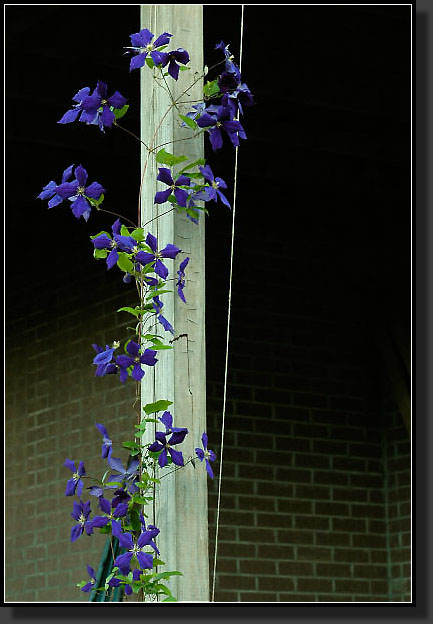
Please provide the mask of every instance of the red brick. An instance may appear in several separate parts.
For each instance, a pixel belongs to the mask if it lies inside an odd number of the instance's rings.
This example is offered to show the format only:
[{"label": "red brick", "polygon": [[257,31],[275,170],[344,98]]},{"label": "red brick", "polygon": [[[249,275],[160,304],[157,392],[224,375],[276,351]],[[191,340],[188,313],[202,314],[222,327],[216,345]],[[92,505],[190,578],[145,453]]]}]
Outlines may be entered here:
[{"label": "red brick", "polygon": [[311,592],[315,593],[320,592],[332,592],[332,581],[324,579],[314,578],[297,578],[297,590],[300,592]]}]

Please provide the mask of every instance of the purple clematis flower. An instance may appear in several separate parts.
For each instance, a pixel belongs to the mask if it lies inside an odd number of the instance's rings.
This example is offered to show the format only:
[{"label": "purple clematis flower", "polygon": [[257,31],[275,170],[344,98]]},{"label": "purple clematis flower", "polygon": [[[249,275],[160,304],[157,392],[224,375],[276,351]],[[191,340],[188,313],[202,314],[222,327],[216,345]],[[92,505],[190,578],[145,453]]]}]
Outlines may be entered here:
[{"label": "purple clematis flower", "polygon": [[[116,474],[110,474],[107,484],[111,482],[122,482],[129,493],[133,494],[139,491],[139,488],[135,485],[135,481],[137,481],[138,477],[139,460],[135,458],[130,458],[126,470],[124,468],[121,460],[110,455],[107,459],[109,467],[116,471]],[[121,499],[118,500],[118,504],[125,502],[124,491],[122,487]]]},{"label": "purple clematis flower", "polygon": [[152,44],[151,42],[154,36],[146,27],[139,32],[130,35],[131,45],[126,47],[125,49],[136,54],[131,60],[130,65],[130,71],[141,67],[145,64],[146,58],[149,54],[155,65],[159,65],[165,61],[164,56],[162,52],[158,51],[158,48],[168,44],[172,35],[166,32],[162,33]]},{"label": "purple clematis flower", "polygon": [[155,261],[154,270],[155,273],[165,280],[167,277],[169,272],[167,268],[160,259],[163,258],[167,258],[174,259],[181,250],[172,244],[168,244],[160,251],[158,251],[158,242],[156,237],[149,233],[147,234],[146,241],[152,252],[139,251],[136,255],[136,260],[140,262],[144,266]]},{"label": "purple clematis flower", "polygon": [[[36,197],[43,200],[49,199],[48,208],[51,208],[63,202],[63,199],[56,191],[58,185],[54,181],[50,181],[47,185],[43,187],[43,191]],[[62,175],[62,184],[66,182],[71,178],[74,165],[72,165],[65,169]]]},{"label": "purple clematis flower", "polygon": [[107,270],[116,265],[119,258],[118,249],[135,255],[139,250],[138,242],[133,237],[120,234],[121,228],[121,223],[118,218],[112,226],[113,239],[105,232],[91,238],[93,244],[95,249],[104,249],[110,252],[106,258]]},{"label": "purple clematis flower", "polygon": [[79,524],[73,526],[71,530],[71,542],[76,541],[82,534],[85,529],[87,535],[91,535],[93,531],[92,521],[88,519],[91,511],[90,506],[90,500],[84,503],[80,500],[79,502],[75,501],[73,503],[73,510],[71,513],[71,517],[76,520]]},{"label": "purple clematis flower", "polygon": [[114,508],[118,506],[119,504],[128,502],[131,498],[131,497],[124,489],[120,488],[120,490],[118,487],[114,493],[114,495],[112,499],[112,507]]},{"label": "purple clematis flower", "polygon": [[230,204],[226,197],[219,189],[221,188],[226,189],[227,187],[226,182],[219,177],[215,178],[213,173],[209,165],[203,166],[205,167],[200,166],[199,169],[206,181],[210,183],[210,187],[206,187],[206,191],[210,199],[214,200],[216,202],[219,198],[222,202],[222,203],[231,208]]},{"label": "purple clematis flower", "polygon": [[126,349],[129,355],[120,355],[116,357],[116,362],[120,369],[120,381],[124,384],[128,375],[128,368],[133,365],[133,369],[130,376],[136,381],[140,381],[143,377],[145,373],[140,364],[145,364],[149,366],[154,366],[158,360],[156,358],[156,351],[147,348],[140,356],[140,346],[132,340],[127,344]]},{"label": "purple clematis flower", "polygon": [[182,453],[172,448],[176,444],[182,443],[189,430],[185,429],[184,430],[173,432],[170,439],[167,441],[167,435],[162,432],[156,432],[155,435],[156,441],[149,446],[149,451],[154,452],[162,451],[158,458],[158,462],[161,468],[167,465],[168,461],[168,457],[167,454],[169,453],[174,464],[181,466],[185,465],[184,464]]},{"label": "purple clematis flower", "polygon": [[168,72],[173,79],[177,81],[179,74],[179,67],[178,63],[185,65],[189,62],[190,58],[188,52],[182,48],[178,48],[177,50],[171,51],[167,53],[162,52],[163,58],[162,66],[164,67],[168,65]]},{"label": "purple clematis flower", "polygon": [[75,168],[74,172],[76,179],[72,182],[64,182],[55,189],[62,199],[69,199],[73,201],[71,208],[74,215],[78,219],[81,215],[87,221],[90,215],[91,210],[91,206],[85,197],[98,200],[105,190],[99,183],[95,182],[86,187],[88,175],[86,170],[80,165]]},{"label": "purple clematis flower", "polygon": [[221,129],[226,132],[230,140],[235,147],[240,146],[239,138],[247,139],[245,132],[239,121],[232,119],[231,111],[228,107],[211,105],[205,111],[197,120],[197,126],[208,129],[212,149],[215,151],[221,148],[223,144],[223,138]]},{"label": "purple clematis flower", "polygon": [[73,473],[72,478],[68,480],[66,487],[65,494],[67,496],[71,496],[76,493],[80,498],[83,488],[83,482],[80,478],[85,474],[85,470],[84,463],[80,460],[77,470],[74,462],[69,459],[65,459],[64,466],[68,468]]},{"label": "purple clematis flower", "polygon": [[127,570],[129,571],[131,561],[133,557],[135,557],[141,569],[152,569],[153,565],[153,557],[151,553],[143,552],[144,548],[148,546],[154,546],[150,543],[153,541],[151,532],[145,531],[141,533],[136,542],[133,539],[132,535],[129,533],[122,533],[120,523],[113,519],[112,522],[112,532],[114,536],[118,538],[120,546],[125,549],[127,549],[127,552],[117,557],[114,562],[114,566],[119,567],[122,572]]},{"label": "purple clematis flower", "polygon": [[91,520],[92,528],[100,528],[106,525],[113,520],[121,517],[125,517],[128,511],[128,503],[120,503],[113,507],[113,502],[111,502],[111,506],[109,501],[103,497],[99,497],[99,505],[102,511],[106,515],[102,516],[96,516]]},{"label": "purple clematis flower", "polygon": [[111,128],[112,124],[116,117],[111,108],[120,109],[127,104],[127,100],[117,91],[111,96],[107,98],[107,84],[99,80],[92,94],[84,97],[81,103],[81,108],[84,110],[79,120],[91,124],[98,124],[101,131],[106,127]]},{"label": "purple clematis flower", "polygon": [[94,570],[91,566],[87,565],[87,569],[89,576],[91,580],[81,588],[81,591],[85,592],[89,592],[92,588],[93,589],[96,583],[96,576]]},{"label": "purple clematis flower", "polygon": [[161,314],[161,310],[163,306],[162,302],[158,296],[152,298],[152,303],[154,308],[157,315],[158,320],[166,331],[168,331],[174,335],[174,329],[168,320]]},{"label": "purple clematis flower", "polygon": [[225,45],[223,41],[215,46],[215,49],[221,49],[225,56],[225,68],[226,72],[231,73],[235,75],[239,82],[241,77],[239,68],[233,61],[233,56],[228,48],[230,44]]},{"label": "purple clematis flower", "polygon": [[195,449],[197,456],[201,461],[205,460],[206,469],[211,479],[215,478],[211,466],[209,461],[215,461],[216,457],[215,453],[211,450],[207,448],[208,440],[207,434],[204,432],[202,435],[202,441],[203,449],[199,448]]},{"label": "purple clematis flower", "polygon": [[103,437],[102,452],[102,458],[106,458],[111,455],[112,451],[112,441],[108,435],[106,428],[103,424],[95,423],[96,427]]},{"label": "purple clematis flower", "polygon": [[186,257],[181,263],[177,272],[178,276],[178,279],[176,283],[178,294],[181,300],[186,303],[185,297],[183,291],[185,284],[185,269],[190,259],[189,257]]},{"label": "purple clematis flower", "polygon": [[221,99],[221,104],[229,109],[232,118],[236,117],[238,113],[243,114],[243,108],[244,106],[248,107],[254,105],[253,96],[247,85],[244,83],[239,83],[233,91],[224,93]]},{"label": "purple clematis flower", "polygon": [[93,365],[94,363],[97,367],[95,372],[95,376],[103,376],[107,374],[114,374],[118,372],[118,366],[113,362],[114,352],[121,344],[118,342],[114,342],[112,346],[106,345],[105,350],[101,347],[93,343],[92,346],[97,353],[97,354],[93,360]]},{"label": "purple clematis flower", "polygon": [[183,175],[180,175],[174,183],[170,170],[166,168],[158,168],[159,173],[157,177],[157,180],[169,185],[169,188],[163,191],[157,192],[155,195],[154,203],[161,204],[167,201],[170,195],[173,193],[179,206],[186,207],[186,203],[188,196],[188,192],[184,189],[178,188],[181,186],[190,186],[190,178]]}]

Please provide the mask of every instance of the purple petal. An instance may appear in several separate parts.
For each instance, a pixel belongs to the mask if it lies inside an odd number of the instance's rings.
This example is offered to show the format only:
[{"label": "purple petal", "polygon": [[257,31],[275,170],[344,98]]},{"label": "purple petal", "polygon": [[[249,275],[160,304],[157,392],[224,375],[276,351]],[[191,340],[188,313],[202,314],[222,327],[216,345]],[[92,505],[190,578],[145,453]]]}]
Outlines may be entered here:
[{"label": "purple petal", "polygon": [[155,260],[155,258],[154,254],[142,251],[140,251],[136,254],[135,258],[144,266],[148,264],[149,264]]},{"label": "purple petal", "polygon": [[206,459],[205,463],[206,465],[206,469],[211,479],[215,478],[214,477],[213,471],[210,464],[208,460]]},{"label": "purple petal", "polygon": [[87,180],[88,176],[87,171],[81,166],[83,165],[80,165],[76,167],[75,171],[75,175],[78,182],[79,186],[85,187]]},{"label": "purple petal", "polygon": [[137,343],[131,340],[130,340],[127,345],[126,349],[131,356],[135,358],[137,355],[138,357],[140,347],[139,346]]},{"label": "purple petal", "polygon": [[167,201],[172,191],[170,188],[164,191],[160,191],[156,193],[154,199],[154,203],[159,204],[161,204]]},{"label": "purple petal", "polygon": [[99,516],[95,516],[92,521],[92,527],[95,528],[101,528],[107,525],[109,521],[108,517]]},{"label": "purple petal", "polygon": [[99,501],[99,505],[101,509],[104,513],[109,514],[111,513],[111,507],[110,502],[106,499],[102,497],[100,497]]},{"label": "purple petal", "polygon": [[87,187],[85,191],[86,195],[94,199],[99,199],[99,198],[102,194],[106,192],[106,189],[96,182],[93,182],[92,184]]},{"label": "purple petal", "polygon": [[71,542],[73,542],[77,540],[81,535],[83,532],[83,528],[79,523],[78,525],[74,525],[71,529]]},{"label": "purple petal", "polygon": [[158,462],[160,467],[162,468],[166,466],[168,462],[167,455],[167,451],[165,447],[158,458]]},{"label": "purple petal", "polygon": [[181,452],[177,451],[172,448],[169,449],[169,450],[173,463],[179,466],[183,466],[184,462],[183,457]]},{"label": "purple petal", "polygon": [[158,248],[157,238],[149,232],[147,235],[146,240],[147,245],[149,246],[154,253],[156,253]]},{"label": "purple petal", "polygon": [[64,466],[68,468],[71,472],[75,473],[76,471],[76,469],[75,462],[69,459],[66,459],[64,463]]},{"label": "purple petal", "polygon": [[144,370],[141,367],[139,363],[135,363],[132,371],[131,376],[135,381],[141,381],[141,380],[145,374]]},{"label": "purple petal", "polygon": [[122,96],[118,91],[114,91],[116,92],[110,97],[107,99],[109,105],[119,109],[126,105],[127,101],[127,99]]},{"label": "purple petal", "polygon": [[[130,563],[133,555],[132,552],[127,552],[117,557],[114,562],[114,566],[116,566],[120,568],[129,568]],[[131,548],[133,548],[133,545],[131,545]],[[120,539],[119,537],[119,541],[120,543]]]},{"label": "purple petal", "polygon": [[124,468],[120,459],[119,458],[109,457],[107,461],[109,466],[114,470],[115,470],[123,474],[124,472]]},{"label": "purple petal", "polygon": [[115,115],[110,109],[108,106],[104,106],[102,110],[101,117],[102,122],[103,126],[105,126],[109,128],[111,128],[112,124],[115,119]]},{"label": "purple petal", "polygon": [[166,168],[158,168],[159,174],[158,172],[157,180],[162,182],[170,186],[175,184],[174,183],[170,169]]},{"label": "purple petal", "polygon": [[110,253],[108,255],[106,260],[107,268],[107,269],[111,269],[114,265],[116,265],[119,258],[118,252],[117,249],[112,249]]},{"label": "purple petal", "polygon": [[161,417],[159,419],[166,428],[167,430],[171,430],[173,422],[173,418],[170,412],[166,411],[165,411]]},{"label": "purple petal", "polygon": [[143,569],[152,569],[153,565],[153,558],[151,554],[144,553],[139,551],[136,555],[139,564],[142,570]]},{"label": "purple petal", "polygon": [[175,188],[174,190],[174,194],[176,198],[177,204],[182,207],[186,207],[188,198],[188,192],[184,189]]},{"label": "purple petal", "polygon": [[208,442],[208,437],[206,433],[204,432],[202,435],[202,441],[203,447],[206,451]]},{"label": "purple petal", "polygon": [[147,54],[148,53],[141,53],[133,57],[130,62],[130,66],[129,71],[131,71],[135,69],[140,68],[144,66]]},{"label": "purple petal", "polygon": [[183,442],[188,432],[187,428],[183,428],[179,431],[175,431],[168,442],[170,446],[181,443]]},{"label": "purple petal", "polygon": [[157,361],[156,356],[157,352],[151,349],[146,349],[142,355],[140,359],[141,363],[150,366],[154,366],[158,360]]},{"label": "purple petal", "polygon": [[181,250],[179,248],[172,244],[167,244],[165,248],[161,250],[160,255],[164,258],[169,258],[174,259]]},{"label": "purple petal", "polygon": [[71,496],[75,494],[76,484],[76,482],[72,479],[71,479],[67,481],[65,492],[65,496]]},{"label": "purple petal", "polygon": [[160,47],[164,45],[167,45],[170,41],[170,39],[173,35],[167,32],[163,32],[160,36],[157,37],[153,44],[155,48]]},{"label": "purple petal", "polygon": [[211,182],[214,181],[214,175],[209,165],[205,165],[207,166],[201,166],[200,165],[199,170],[207,181]]},{"label": "purple petal", "polygon": [[78,182],[76,181],[72,181],[74,182],[66,182],[56,187],[56,193],[63,199],[65,199],[71,197],[75,195],[78,187]]},{"label": "purple petal", "polygon": [[85,218],[86,213],[90,213],[91,207],[87,201],[84,197],[80,195],[71,205],[72,212],[77,219],[82,216]]},{"label": "purple petal", "polygon": [[74,122],[80,112],[80,108],[75,108],[67,111],[57,123],[63,124],[70,123]]},{"label": "purple petal", "polygon": [[209,132],[209,136],[212,148],[215,151],[221,148],[223,144],[223,140],[221,132],[219,128],[215,128]]},{"label": "purple petal", "polygon": [[154,270],[156,274],[158,274],[161,278],[165,280],[168,275],[169,272],[167,268],[162,262],[162,261],[158,259],[155,264]]}]

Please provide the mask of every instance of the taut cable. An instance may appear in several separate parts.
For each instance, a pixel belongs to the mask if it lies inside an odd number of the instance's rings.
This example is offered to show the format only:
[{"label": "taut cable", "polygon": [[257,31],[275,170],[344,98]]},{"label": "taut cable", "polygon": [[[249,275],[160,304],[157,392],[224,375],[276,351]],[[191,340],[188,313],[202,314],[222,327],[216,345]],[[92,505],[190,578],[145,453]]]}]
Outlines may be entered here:
[{"label": "taut cable", "polygon": [[[215,546],[213,570],[213,576],[211,602],[215,602],[215,591],[218,543],[219,522],[221,493],[223,454],[226,405],[229,345],[231,312],[232,286],[233,263],[234,253],[234,234],[236,207],[237,187],[238,155],[238,146],[235,146],[234,180],[233,206],[232,213],[232,223],[231,242],[230,265],[228,303],[226,343],[224,382],[223,398],[222,421],[221,434],[220,459],[218,489],[215,538]],[[240,74],[242,69],[242,54],[244,18],[244,5],[241,5],[240,47],[239,66]],[[239,110],[236,119],[239,120]]]}]

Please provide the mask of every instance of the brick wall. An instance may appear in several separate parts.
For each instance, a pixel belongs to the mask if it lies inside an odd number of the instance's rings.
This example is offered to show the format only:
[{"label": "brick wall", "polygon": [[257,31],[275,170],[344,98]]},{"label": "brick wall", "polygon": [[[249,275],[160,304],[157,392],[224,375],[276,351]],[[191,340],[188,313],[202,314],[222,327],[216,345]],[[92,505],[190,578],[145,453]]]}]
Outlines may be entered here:
[{"label": "brick wall", "polygon": [[386,477],[388,551],[389,573],[390,580],[389,589],[389,596],[391,601],[405,601],[410,600],[411,590],[411,454],[410,442],[406,430],[401,421],[401,417],[395,404],[388,399],[386,407],[389,413],[390,425],[387,429],[385,437]]},{"label": "brick wall", "polygon": [[[340,263],[342,249],[315,241],[290,239],[283,248],[272,253],[272,236],[261,235],[260,240],[250,230],[237,238],[232,321],[217,568],[216,601],[339,601],[343,602],[409,600],[409,594],[391,592],[388,576],[397,583],[408,576],[410,528],[408,518],[409,481],[407,436],[398,413],[389,415],[382,411],[381,363],[366,322],[362,288],[349,249],[345,249],[347,263]],[[208,417],[210,438],[217,449],[221,423],[226,285],[220,278],[219,287],[207,292],[212,331],[208,331]],[[210,492],[210,538],[214,547],[217,479]],[[249,257],[247,249],[267,249],[265,262]],[[270,272],[268,267],[284,267],[283,277],[278,271]],[[209,247],[215,244],[209,232]]]},{"label": "brick wall", "polygon": [[[126,286],[116,290],[112,275],[102,273],[105,269],[100,265],[97,272],[78,275],[73,283],[67,279],[52,290],[42,291],[40,286],[17,292],[10,304],[7,329],[6,388],[7,419],[6,424],[6,601],[85,601],[89,597],[74,587],[76,582],[87,579],[86,563],[97,569],[105,537],[98,532],[90,538],[84,534],[74,543],[70,544],[72,498],[64,496],[66,481],[72,474],[62,465],[66,458],[84,461],[87,474],[101,478],[106,462],[100,459],[101,437],[94,424],[99,421],[105,424],[114,442],[130,438],[128,423],[133,418],[132,405],[135,389],[133,384],[122,385],[113,377],[95,378],[91,362],[94,352],[91,346],[93,342],[103,345],[125,337],[126,316],[116,315],[112,312],[125,303]],[[118,445],[115,454],[125,460],[128,454]],[[103,293],[111,288],[113,295],[103,300]]]}]

